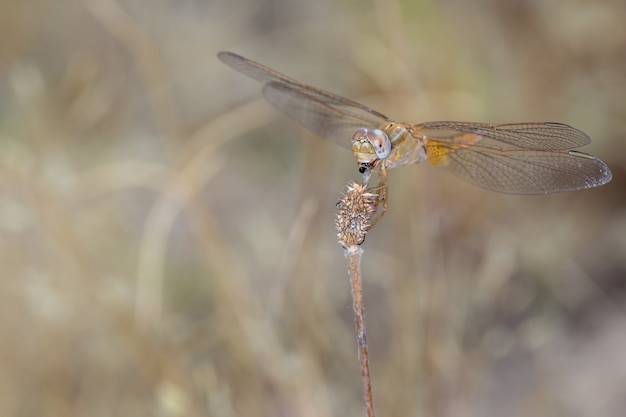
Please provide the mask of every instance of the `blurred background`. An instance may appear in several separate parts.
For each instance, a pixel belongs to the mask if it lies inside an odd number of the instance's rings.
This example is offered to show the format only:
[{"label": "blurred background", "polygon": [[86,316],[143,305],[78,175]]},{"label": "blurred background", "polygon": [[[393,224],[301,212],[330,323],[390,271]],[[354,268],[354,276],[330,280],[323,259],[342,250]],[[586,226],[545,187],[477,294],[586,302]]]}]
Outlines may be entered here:
[{"label": "blurred background", "polygon": [[218,62],[218,50],[235,51],[303,81],[360,101],[400,121],[459,120],[490,122],[561,121],[583,130],[594,140],[586,149],[609,164],[614,181],[595,190],[536,197],[505,196],[482,190],[426,164],[391,171],[389,211],[364,242],[363,279],[375,407],[379,416],[623,416],[626,405],[626,97],[626,3],[620,0],[532,1],[283,0],[25,1],[0,2],[0,338],[0,416],[358,416],[364,414],[347,267],[333,227],[335,204],[348,181],[360,179],[351,152],[303,131],[262,100],[260,85]]}]

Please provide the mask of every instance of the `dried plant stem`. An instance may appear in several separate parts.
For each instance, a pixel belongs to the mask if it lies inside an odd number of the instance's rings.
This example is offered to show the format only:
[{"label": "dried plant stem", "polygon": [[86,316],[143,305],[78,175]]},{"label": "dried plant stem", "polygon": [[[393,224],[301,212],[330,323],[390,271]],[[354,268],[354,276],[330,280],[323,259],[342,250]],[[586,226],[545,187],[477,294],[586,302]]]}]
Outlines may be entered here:
[{"label": "dried plant stem", "polygon": [[345,255],[348,260],[355,321],[358,345],[358,357],[360,363],[367,417],[375,417],[373,402],[369,365],[364,314],[360,262],[364,250],[359,246],[354,245],[345,249]]},{"label": "dried plant stem", "polygon": [[378,208],[380,201],[380,195],[372,192],[367,186],[355,183],[349,183],[341,200],[337,203],[338,212],[336,218],[336,225],[339,243],[343,246],[345,255],[348,261],[358,346],[358,354],[361,370],[365,401],[367,413],[367,417],[375,417],[370,376],[365,325],[360,264],[363,252],[361,245],[373,224],[372,220]]}]

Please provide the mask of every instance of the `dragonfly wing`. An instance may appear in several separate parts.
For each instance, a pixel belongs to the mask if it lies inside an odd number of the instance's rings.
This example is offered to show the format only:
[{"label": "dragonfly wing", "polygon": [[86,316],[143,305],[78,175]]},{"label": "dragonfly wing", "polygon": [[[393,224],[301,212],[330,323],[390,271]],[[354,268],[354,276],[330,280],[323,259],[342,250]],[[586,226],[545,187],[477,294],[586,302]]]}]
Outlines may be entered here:
[{"label": "dragonfly wing", "polygon": [[550,150],[540,151],[517,149],[504,150],[489,148],[479,145],[475,145],[450,152],[444,164],[460,177],[479,186],[493,191],[512,194],[543,194],[577,190],[595,187],[611,181],[611,172],[605,163],[592,155],[577,151]]},{"label": "dragonfly wing", "polygon": [[387,117],[373,109],[351,100],[317,88],[307,85],[254,61],[230,52],[220,52],[217,57],[224,63],[247,76],[265,84],[264,89],[264,96],[270,103],[306,128],[320,136],[331,139],[344,146],[350,147],[350,139],[355,131],[360,127],[375,128],[388,121]]},{"label": "dragonfly wing", "polygon": [[324,95],[320,95],[318,90],[312,90],[295,85],[278,82],[271,82],[264,86],[263,93],[266,100],[279,110],[312,132],[322,137],[330,139],[344,147],[350,148],[352,136],[358,128],[364,127],[369,128],[375,128],[386,122],[387,118],[376,112],[363,110],[361,106],[356,107],[350,102],[346,102],[343,98],[331,95],[338,99]]},{"label": "dragonfly wing", "polygon": [[291,78],[259,63],[234,53],[225,51],[222,51],[217,54],[218,59],[227,65],[249,77],[264,83],[273,82],[300,84],[297,80]]},{"label": "dragonfly wing", "polygon": [[504,124],[492,124],[444,121],[442,122],[429,122],[415,125],[414,130],[428,137],[439,138],[452,137],[464,133],[490,138],[498,142],[518,148],[533,150],[567,150],[590,144],[590,139],[585,133],[565,124],[553,122]]}]

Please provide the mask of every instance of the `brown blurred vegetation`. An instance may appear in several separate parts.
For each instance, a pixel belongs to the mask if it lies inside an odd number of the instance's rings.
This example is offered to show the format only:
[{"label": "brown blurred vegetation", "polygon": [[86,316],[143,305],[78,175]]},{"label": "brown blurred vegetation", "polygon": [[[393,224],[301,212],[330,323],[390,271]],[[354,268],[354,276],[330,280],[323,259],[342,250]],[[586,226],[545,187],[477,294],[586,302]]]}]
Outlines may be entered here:
[{"label": "brown blurred vegetation", "polygon": [[390,172],[390,209],[365,242],[364,289],[375,403],[379,416],[623,416],[626,405],[626,206],[624,175],[626,167],[626,3],[621,0],[475,1],[312,1],[294,0],[66,1],[25,0],[0,2],[0,389],[0,416],[134,415],[177,416],[356,416],[364,413],[345,261],[332,229],[334,206],[345,183],[358,177],[351,153],[318,139],[285,120],[259,97],[260,86],[217,62],[218,50],[233,50],[311,84],[357,99],[399,120],[560,121],[581,128],[594,139],[586,149],[608,162],[614,181],[599,189],[540,197],[505,196],[484,191],[428,166],[407,167]]}]

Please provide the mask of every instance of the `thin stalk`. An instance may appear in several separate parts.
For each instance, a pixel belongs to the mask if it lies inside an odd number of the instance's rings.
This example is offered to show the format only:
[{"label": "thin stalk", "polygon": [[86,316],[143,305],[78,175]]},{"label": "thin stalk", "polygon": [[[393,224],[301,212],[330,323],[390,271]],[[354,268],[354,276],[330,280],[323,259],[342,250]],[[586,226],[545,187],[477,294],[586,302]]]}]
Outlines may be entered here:
[{"label": "thin stalk", "polygon": [[348,261],[358,346],[358,357],[360,363],[367,417],[375,417],[369,366],[363,302],[361,272],[360,264],[363,253],[361,246],[367,233],[373,224],[372,220],[378,208],[380,201],[380,196],[368,189],[366,185],[362,185],[355,183],[350,183],[341,199],[337,204],[338,212],[336,218],[336,224],[339,242],[344,248],[344,254]]},{"label": "thin stalk", "polygon": [[355,323],[357,333],[358,351],[358,356],[360,364],[366,409],[368,417],[375,417],[370,376],[368,354],[363,302],[360,261],[364,250],[359,246],[351,246],[345,250],[345,255],[348,260],[352,294]]}]

